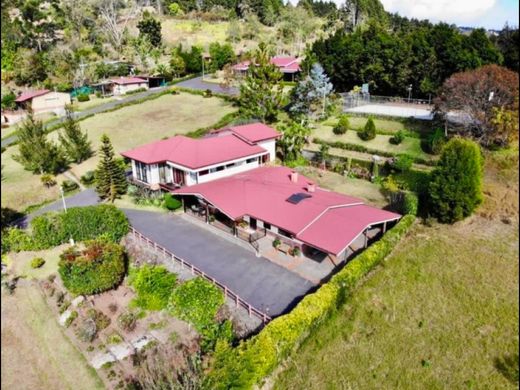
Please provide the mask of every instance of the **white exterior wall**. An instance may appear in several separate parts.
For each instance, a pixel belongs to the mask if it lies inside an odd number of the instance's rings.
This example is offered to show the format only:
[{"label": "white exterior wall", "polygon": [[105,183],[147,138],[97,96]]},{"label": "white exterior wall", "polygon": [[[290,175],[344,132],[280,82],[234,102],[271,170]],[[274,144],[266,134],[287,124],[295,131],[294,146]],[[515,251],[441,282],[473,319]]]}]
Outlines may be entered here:
[{"label": "white exterior wall", "polygon": [[148,89],[148,85],[147,81],[142,83],[130,84],[126,84],[122,85],[114,84],[113,93],[115,95],[119,95],[127,93],[127,92],[135,90],[140,88],[144,88]]},{"label": "white exterior wall", "polygon": [[32,98],[31,107],[35,113],[49,112],[53,111],[59,114],[64,111],[65,105],[71,104],[71,99],[69,93],[50,92],[43,95]]},{"label": "white exterior wall", "polygon": [[274,160],[275,162],[276,154],[276,140],[274,139],[270,139],[272,140],[263,141],[256,143],[261,147],[262,147],[268,151],[270,156],[269,161],[273,162]]},{"label": "white exterior wall", "polygon": [[[203,183],[224,177],[250,170],[259,167],[258,157],[254,162],[250,163],[246,163],[246,159],[239,165],[219,171],[207,174],[202,176],[198,175],[198,183]],[[226,164],[232,163],[231,161]]]},{"label": "white exterior wall", "polygon": [[149,173],[148,178],[149,184],[156,184],[160,183],[160,179],[159,172],[158,164],[152,164],[147,166],[149,168],[148,175]]}]

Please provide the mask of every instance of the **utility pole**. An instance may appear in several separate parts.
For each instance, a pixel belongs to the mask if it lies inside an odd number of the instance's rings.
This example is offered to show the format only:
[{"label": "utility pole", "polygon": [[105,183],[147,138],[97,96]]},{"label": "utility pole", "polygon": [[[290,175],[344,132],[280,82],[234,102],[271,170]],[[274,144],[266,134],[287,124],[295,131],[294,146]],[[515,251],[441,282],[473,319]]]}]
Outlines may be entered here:
[{"label": "utility pole", "polygon": [[63,188],[60,184],[60,191],[62,199],[64,211],[67,212],[67,209],[65,200],[64,195]]},{"label": "utility pole", "polygon": [[202,81],[204,81],[204,56],[203,52],[201,56],[202,62]]},{"label": "utility pole", "polygon": [[412,85],[413,84],[410,84],[407,89],[408,89],[409,94],[408,96],[408,100],[410,104],[411,99]]}]

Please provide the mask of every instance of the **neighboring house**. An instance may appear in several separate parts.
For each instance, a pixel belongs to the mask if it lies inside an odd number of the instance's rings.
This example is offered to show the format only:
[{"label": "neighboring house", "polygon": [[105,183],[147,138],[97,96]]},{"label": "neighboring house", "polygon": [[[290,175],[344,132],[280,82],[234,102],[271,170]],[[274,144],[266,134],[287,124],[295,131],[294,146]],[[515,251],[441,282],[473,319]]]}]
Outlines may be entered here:
[{"label": "neighboring house", "polygon": [[15,100],[18,107],[25,110],[31,107],[34,113],[53,112],[59,115],[63,113],[65,109],[65,106],[71,104],[70,94],[52,91],[45,89],[44,90],[30,91],[22,92]]},{"label": "neighboring house", "polygon": [[[285,56],[278,56],[271,58],[270,62],[277,66],[280,71],[284,74],[284,79],[294,80],[294,76],[301,71],[300,70],[299,59],[295,57]],[[232,69],[237,73],[242,75],[246,74],[251,64],[251,61],[243,61],[233,66]]]},{"label": "neighboring house", "polygon": [[321,261],[327,256],[335,264],[346,260],[355,250],[350,246],[360,237],[364,239],[364,247],[368,242],[368,232],[378,226],[378,231],[385,232],[389,224],[401,219],[401,215],[367,205],[360,199],[319,188],[309,179],[283,166],[257,167],[239,174],[175,190],[172,193],[183,198],[185,210],[198,216],[203,215],[208,223],[227,228],[229,232],[239,236],[240,227],[247,227],[246,231],[256,237],[270,236],[279,240],[289,247],[298,247],[305,256]]},{"label": "neighboring house", "polygon": [[277,131],[261,123],[256,123],[245,125],[228,127],[212,132],[202,139],[195,139],[180,135],[132,149],[121,154],[132,161],[132,172],[133,180],[141,184],[147,185],[154,189],[163,188],[170,189],[202,183],[249,170],[275,160],[275,141],[280,135]]},{"label": "neighboring house", "polygon": [[122,95],[134,90],[143,88],[148,89],[149,85],[147,80],[141,78],[135,77],[120,77],[118,78],[110,79],[112,94],[116,96],[118,95]]}]

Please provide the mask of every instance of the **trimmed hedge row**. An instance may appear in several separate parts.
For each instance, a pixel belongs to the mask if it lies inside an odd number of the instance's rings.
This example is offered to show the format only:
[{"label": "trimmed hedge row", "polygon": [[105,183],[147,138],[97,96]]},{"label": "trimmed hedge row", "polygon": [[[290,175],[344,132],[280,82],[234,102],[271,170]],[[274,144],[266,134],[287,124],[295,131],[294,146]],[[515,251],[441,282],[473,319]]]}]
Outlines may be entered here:
[{"label": "trimmed hedge row", "polygon": [[211,388],[218,389],[240,388],[245,389],[251,388],[267,376],[292,352],[299,346],[304,339],[339,307],[352,292],[358,282],[390,253],[395,246],[408,231],[415,219],[414,215],[405,215],[398,224],[384,235],[381,240],[375,243],[351,261],[328,282],[321,287],[315,293],[307,295],[290,313],[277,318],[272,321],[257,335],[234,348],[223,342],[217,342],[212,369],[207,378]]},{"label": "trimmed hedge row", "polygon": [[53,247],[69,241],[71,237],[76,241],[82,241],[94,239],[101,236],[113,242],[118,242],[129,231],[129,223],[123,212],[112,205],[103,205],[69,208],[66,213],[49,212],[36,217],[31,222],[32,234],[16,228],[8,229],[2,239],[2,251],[40,250]]},{"label": "trimmed hedge row", "polygon": [[418,157],[414,157],[408,154],[404,153],[394,153],[377,150],[368,148],[362,145],[337,141],[335,142],[326,141],[319,138],[314,138],[313,142],[317,144],[325,144],[331,147],[336,148],[367,153],[374,154],[387,157],[394,157],[407,156],[411,158],[415,163],[422,164],[430,166],[436,166],[436,161],[434,160],[426,159]]}]

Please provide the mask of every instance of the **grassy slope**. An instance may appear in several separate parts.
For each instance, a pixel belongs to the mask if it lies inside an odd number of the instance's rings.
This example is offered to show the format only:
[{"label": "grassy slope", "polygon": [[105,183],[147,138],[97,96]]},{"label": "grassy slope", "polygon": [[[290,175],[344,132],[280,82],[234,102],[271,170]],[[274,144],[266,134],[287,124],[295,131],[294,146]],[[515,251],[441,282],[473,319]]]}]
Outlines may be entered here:
[{"label": "grassy slope", "polygon": [[64,389],[85,390],[104,389],[103,384],[93,369],[89,367],[82,355],[68,340],[63,333],[54,316],[50,312],[37,286],[26,284],[29,282],[24,282],[17,288],[14,296],[5,296],[2,291],[2,324],[1,335],[2,347],[1,364],[2,370],[1,385],[2,389]]},{"label": "grassy slope", "polygon": [[[108,134],[112,141],[115,151],[119,152],[166,137],[170,137],[176,134],[183,134],[215,123],[218,119],[235,110],[230,104],[218,98],[206,98],[196,95],[183,93],[178,95],[167,95],[136,105],[125,107],[115,111],[96,115],[80,122],[82,129],[87,130],[94,149],[98,148],[102,133]],[[10,207],[21,211],[27,206],[49,200],[57,199],[59,195],[59,190],[57,186],[47,189],[41,184],[39,175],[33,175],[12,159],[13,154],[17,153],[18,147],[14,146],[7,149],[1,156],[5,178],[2,184],[2,194],[1,198],[3,207]],[[93,157],[79,165],[72,165],[71,170],[78,178],[87,171],[94,169],[97,163],[97,157]],[[58,130],[48,136],[55,141],[58,137]],[[61,182],[64,178],[60,175],[57,180]]]},{"label": "grassy slope", "polygon": [[[354,295],[341,312],[322,327],[302,346],[288,366],[277,379],[275,389],[323,389],[350,388],[363,389],[386,388],[412,389],[469,388],[515,388],[495,366],[495,360],[518,350],[518,207],[516,195],[518,188],[518,170],[488,167],[486,178],[486,201],[478,215],[452,226],[436,225],[430,228],[419,224],[412,233]],[[501,221],[507,217],[511,224]]]}]

